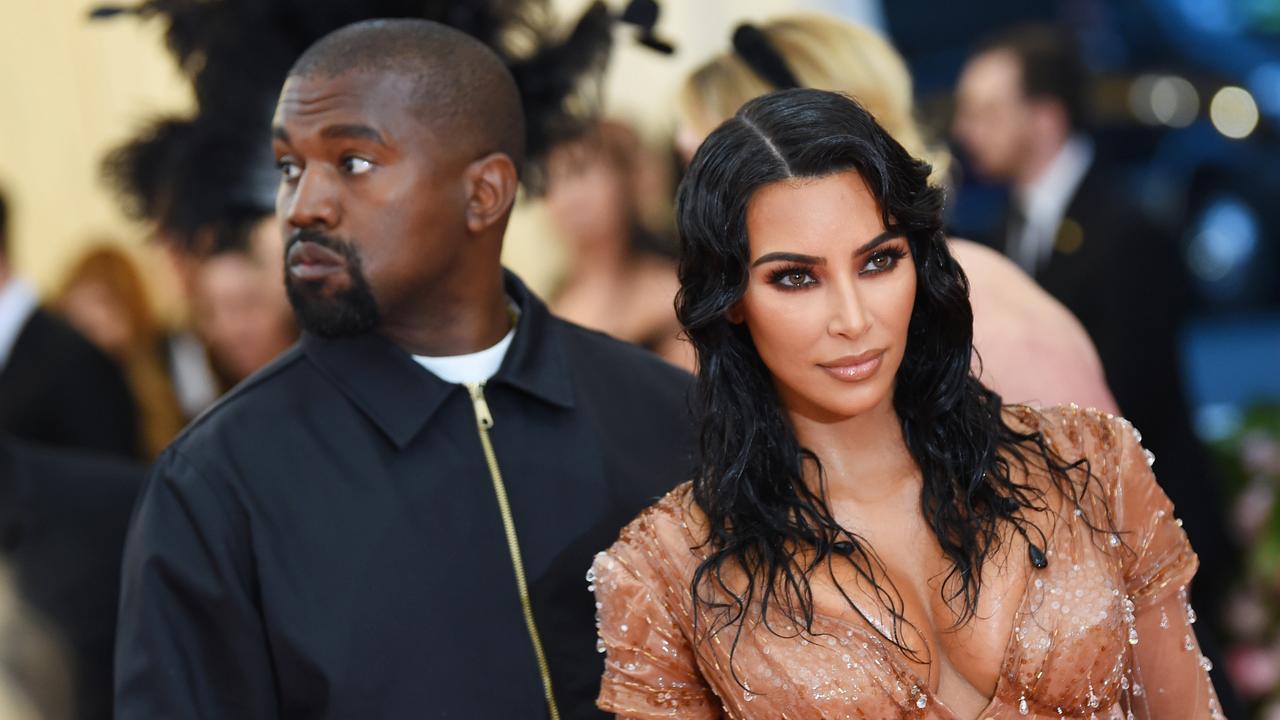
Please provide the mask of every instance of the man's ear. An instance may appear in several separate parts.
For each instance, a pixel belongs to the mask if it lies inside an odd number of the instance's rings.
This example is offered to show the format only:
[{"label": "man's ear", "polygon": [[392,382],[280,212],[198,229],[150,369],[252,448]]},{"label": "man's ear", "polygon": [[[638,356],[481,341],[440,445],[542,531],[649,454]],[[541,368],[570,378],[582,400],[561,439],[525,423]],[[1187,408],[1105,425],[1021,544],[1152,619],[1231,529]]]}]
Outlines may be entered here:
[{"label": "man's ear", "polygon": [[506,220],[516,198],[518,187],[517,171],[511,158],[505,154],[495,152],[474,161],[466,168],[465,175],[468,192],[466,211],[467,228],[470,232],[478,234]]}]

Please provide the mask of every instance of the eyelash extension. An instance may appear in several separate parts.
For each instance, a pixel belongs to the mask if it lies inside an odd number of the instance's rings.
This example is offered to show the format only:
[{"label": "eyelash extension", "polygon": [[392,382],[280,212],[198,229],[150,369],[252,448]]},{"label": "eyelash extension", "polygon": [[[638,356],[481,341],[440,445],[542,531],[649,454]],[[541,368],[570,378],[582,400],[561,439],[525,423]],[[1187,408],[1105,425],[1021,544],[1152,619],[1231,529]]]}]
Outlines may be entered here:
[{"label": "eyelash extension", "polygon": [[802,289],[802,286],[798,287],[788,286],[781,284],[781,280],[787,276],[794,274],[803,274],[812,276],[811,268],[803,265],[791,265],[780,267],[772,271],[768,276],[768,284],[775,285],[784,290],[793,290]]},{"label": "eyelash extension", "polygon": [[891,264],[882,270],[866,271],[869,273],[875,273],[875,274],[887,272],[893,269],[899,261],[906,257],[906,252],[900,247],[895,245],[877,251],[873,253],[868,257],[868,261],[874,259],[878,256],[887,256],[893,260]]}]

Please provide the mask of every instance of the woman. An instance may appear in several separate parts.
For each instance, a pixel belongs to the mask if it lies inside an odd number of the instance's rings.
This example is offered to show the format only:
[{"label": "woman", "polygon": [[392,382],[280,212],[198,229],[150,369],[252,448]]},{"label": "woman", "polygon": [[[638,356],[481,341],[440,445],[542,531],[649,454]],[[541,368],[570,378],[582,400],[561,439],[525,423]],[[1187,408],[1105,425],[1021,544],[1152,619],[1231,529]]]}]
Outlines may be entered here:
[{"label": "woman", "polygon": [[[944,147],[929,143],[914,117],[911,77],[904,60],[884,37],[871,29],[813,13],[781,17],[762,26],[742,25],[734,32],[731,50],[706,62],[688,77],[679,95],[678,146],[687,160],[709,132],[749,100],[772,90],[805,87],[843,92],[857,99],[910,154],[931,163],[933,183],[944,182],[951,159]],[[970,279],[975,329],[975,366],[982,381],[1008,399],[1042,406],[1070,402],[1111,411],[1117,410],[1094,346],[1078,319],[1007,259],[972,242],[952,240],[950,249]]]},{"label": "woman", "polygon": [[608,653],[599,706],[624,718],[650,717],[1203,718],[1221,716],[1192,629],[1184,594],[1197,562],[1130,424],[1102,413],[1006,406],[970,372],[972,321],[965,278],[941,233],[942,191],[928,185],[929,165],[914,159],[855,102],[832,92],[791,89],[751,101],[712,134],[696,154],[678,195],[678,222],[684,244],[677,313],[698,355],[700,453],[693,479],[644,512],[593,565],[602,649]]},{"label": "woman", "polygon": [[248,248],[228,248],[199,259],[193,275],[191,302],[193,328],[206,347],[211,365],[224,393],[267,364],[290,346],[297,338],[297,330],[279,278],[283,277],[283,250],[272,253],[259,252],[256,245]]},{"label": "woman", "polygon": [[679,338],[679,325],[672,306],[678,286],[672,252],[645,225],[641,204],[649,196],[671,197],[671,186],[662,187],[660,172],[651,167],[658,161],[645,155],[639,136],[631,128],[613,121],[601,121],[579,138],[559,144],[550,151],[547,161],[546,204],[550,217],[566,243],[568,265],[566,276],[550,303],[552,310],[563,318],[647,348],[675,364],[692,370],[692,349]]},{"label": "woman", "polygon": [[134,264],[123,251],[107,243],[90,249],[69,272],[58,297],[57,307],[72,325],[117,362],[123,370],[140,412],[140,433],[145,459],[154,459],[183,427],[183,416],[163,357],[164,333],[151,308],[143,281]]}]

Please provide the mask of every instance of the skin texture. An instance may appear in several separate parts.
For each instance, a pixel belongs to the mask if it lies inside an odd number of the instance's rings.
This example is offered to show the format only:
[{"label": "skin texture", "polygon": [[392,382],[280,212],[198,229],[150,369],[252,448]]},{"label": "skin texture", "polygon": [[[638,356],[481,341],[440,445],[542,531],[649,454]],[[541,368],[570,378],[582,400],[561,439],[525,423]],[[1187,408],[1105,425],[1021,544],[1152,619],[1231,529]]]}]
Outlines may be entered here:
[{"label": "skin texture", "polygon": [[[979,713],[993,692],[1026,577],[1021,564],[1007,565],[1004,553],[1026,549],[1011,540],[984,570],[983,591],[975,618],[961,628],[952,628],[956,617],[941,597],[940,586],[949,566],[920,509],[921,474],[905,445],[893,402],[894,380],[905,350],[917,283],[914,264],[905,237],[889,238],[869,250],[866,245],[886,233],[876,201],[858,174],[847,172],[822,178],[778,182],[758,190],[747,208],[751,271],[748,288],[730,318],[747,326],[760,356],[773,376],[780,399],[802,445],[812,450],[823,462],[826,499],[838,523],[857,530],[882,559],[889,581],[901,592],[905,616],[915,629],[904,636],[918,655],[903,657],[961,717]],[[870,351],[880,353],[878,367],[855,382],[835,378],[823,368],[842,358],[863,356]],[[836,617],[848,610],[829,580],[818,578],[814,583],[816,608]],[[859,606],[875,615],[878,605],[868,585],[851,575],[840,579]],[[774,252],[811,256],[805,263],[764,261]],[[816,473],[811,472],[805,481],[817,488]]]},{"label": "skin texture", "polygon": [[292,76],[286,81],[274,120],[274,150],[283,175],[277,198],[277,213],[286,242],[286,275],[296,288],[319,300],[334,299],[353,286],[355,267],[343,258],[327,258],[330,267],[308,274],[291,253],[301,231],[319,233],[351,246],[380,312],[378,331],[413,354],[443,356],[473,352],[495,345],[509,329],[499,258],[502,236],[516,192],[517,170],[506,154],[485,152],[466,140],[458,141],[427,122],[414,100],[417,80],[408,72],[362,70],[336,75]]},{"label": "skin texture", "polygon": [[990,178],[1025,185],[1038,177],[1051,162],[1070,134],[1069,120],[1061,103],[1053,99],[1028,97],[1023,90],[1021,66],[1013,52],[997,49],[976,56],[967,63],[957,84],[956,111],[952,129],[956,139],[969,155],[979,173]]}]

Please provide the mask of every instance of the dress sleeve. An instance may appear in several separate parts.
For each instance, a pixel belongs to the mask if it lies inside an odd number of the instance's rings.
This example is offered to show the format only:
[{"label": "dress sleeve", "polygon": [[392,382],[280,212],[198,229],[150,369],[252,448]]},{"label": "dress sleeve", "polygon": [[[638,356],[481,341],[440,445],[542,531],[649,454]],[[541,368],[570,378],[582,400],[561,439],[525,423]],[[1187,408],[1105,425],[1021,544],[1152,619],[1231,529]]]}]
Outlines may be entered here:
[{"label": "dress sleeve", "polygon": [[280,717],[274,676],[261,617],[254,601],[254,577],[245,517],[226,486],[202,474],[171,448],[159,461],[135,511],[125,545],[116,647],[115,717],[121,720],[164,718],[236,718],[244,720],[273,719]]},{"label": "dress sleeve", "polygon": [[616,543],[609,551],[598,554],[591,570],[597,602],[600,649],[607,653],[598,706],[620,718],[641,720],[676,717],[691,720],[721,718],[721,707],[699,670],[693,650],[658,588],[661,582],[650,569],[649,558],[634,544],[642,541],[634,537]]},{"label": "dress sleeve", "polygon": [[1195,614],[1188,601],[1186,592],[1199,563],[1170,501],[1158,484],[1151,468],[1155,458],[1140,445],[1140,434],[1125,420],[1116,420],[1120,448],[1114,499],[1121,539],[1131,552],[1124,552],[1124,582],[1127,595],[1126,608],[1132,654],[1130,702],[1135,717],[1156,720],[1223,718],[1208,672],[1212,665],[1201,653],[1194,630]]}]

